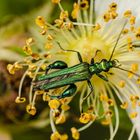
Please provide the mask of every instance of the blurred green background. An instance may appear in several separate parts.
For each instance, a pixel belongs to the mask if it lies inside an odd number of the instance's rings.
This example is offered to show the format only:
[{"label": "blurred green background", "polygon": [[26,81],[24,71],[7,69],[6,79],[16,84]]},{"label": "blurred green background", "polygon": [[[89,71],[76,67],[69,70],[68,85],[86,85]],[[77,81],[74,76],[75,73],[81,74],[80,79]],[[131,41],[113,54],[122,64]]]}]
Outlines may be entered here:
[{"label": "blurred green background", "polygon": [[[42,41],[38,33],[38,30],[34,22],[36,16],[41,15],[46,17],[47,21],[51,22],[58,16],[56,11],[59,10],[56,6],[50,3],[50,0],[0,0],[0,140],[39,140],[37,139],[44,140],[49,140],[50,135],[51,133],[51,129],[49,125],[48,111],[47,104],[39,101],[38,110],[39,110],[36,116],[32,117],[28,115],[25,111],[25,104],[19,105],[14,103],[15,98],[17,94],[20,79],[24,71],[18,71],[18,74],[13,76],[9,75],[6,69],[6,65],[9,63],[13,63],[14,61],[22,59],[24,55],[21,48],[24,44],[26,38],[30,36],[34,36],[38,41]],[[103,140],[109,138],[109,127],[101,126],[98,122],[93,124],[90,128],[81,133],[81,140]],[[129,135],[132,126],[125,112],[120,109],[120,128],[114,140],[125,140]],[[69,132],[72,125],[80,126],[76,122],[68,120],[66,124],[59,126],[61,130],[65,130]],[[72,10],[72,4],[74,0],[63,0],[63,5],[65,9]],[[25,88],[23,92],[28,91],[28,86],[30,81],[27,77],[27,82],[23,83]],[[71,105],[73,106],[73,109],[75,109],[76,103],[76,98]],[[134,138],[134,140],[137,140],[136,134]],[[73,110],[70,111],[73,112]]]}]

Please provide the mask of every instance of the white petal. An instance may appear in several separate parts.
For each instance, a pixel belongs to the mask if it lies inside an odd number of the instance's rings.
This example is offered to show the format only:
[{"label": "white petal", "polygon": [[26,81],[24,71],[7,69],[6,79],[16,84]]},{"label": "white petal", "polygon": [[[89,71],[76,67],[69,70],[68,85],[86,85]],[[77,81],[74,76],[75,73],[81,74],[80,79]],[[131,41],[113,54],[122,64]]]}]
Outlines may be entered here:
[{"label": "white petal", "polygon": [[113,2],[117,3],[118,7],[117,12],[120,14],[118,15],[123,15],[123,13],[127,10],[132,10],[133,15],[137,17],[137,22],[140,18],[140,13],[139,15],[140,11],[140,1],[138,0],[95,0],[95,10],[96,16],[97,18],[101,17],[108,8],[109,4],[111,4]]}]

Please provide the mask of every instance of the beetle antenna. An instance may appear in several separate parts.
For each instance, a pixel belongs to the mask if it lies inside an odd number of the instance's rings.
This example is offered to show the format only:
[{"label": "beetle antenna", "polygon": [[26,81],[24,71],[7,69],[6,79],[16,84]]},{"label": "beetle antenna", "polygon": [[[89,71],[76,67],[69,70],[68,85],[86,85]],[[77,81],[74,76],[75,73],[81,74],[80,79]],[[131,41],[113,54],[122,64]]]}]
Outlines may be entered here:
[{"label": "beetle antenna", "polygon": [[117,39],[114,47],[110,57],[109,60],[110,61],[112,59],[113,55],[118,43],[121,36],[122,32],[123,31],[125,27],[127,22],[125,22],[122,28],[120,33],[119,34],[119,35]]},{"label": "beetle antenna", "polygon": [[136,76],[140,78],[140,75],[136,73],[126,69],[119,67],[113,67],[124,71],[131,73]]},{"label": "beetle antenna", "polygon": [[65,51],[76,52],[77,54],[77,51],[75,50],[66,50],[61,46],[59,42],[56,41],[56,42],[61,50]]}]

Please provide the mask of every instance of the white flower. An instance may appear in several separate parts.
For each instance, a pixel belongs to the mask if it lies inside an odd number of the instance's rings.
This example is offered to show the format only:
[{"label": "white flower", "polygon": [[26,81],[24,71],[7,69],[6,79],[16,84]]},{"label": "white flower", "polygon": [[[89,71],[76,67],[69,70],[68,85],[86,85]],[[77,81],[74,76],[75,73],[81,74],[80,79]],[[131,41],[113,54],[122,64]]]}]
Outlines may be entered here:
[{"label": "white flower", "polygon": [[[119,125],[119,118],[118,105],[115,99],[117,96],[121,103],[120,105],[122,109],[130,109],[129,115],[131,119],[135,119],[139,116],[137,108],[140,104],[139,98],[140,98],[139,88],[140,80],[139,72],[140,56],[139,46],[140,42],[140,28],[138,24],[139,19],[138,15],[140,8],[140,2],[137,0],[133,1],[127,0],[123,1],[119,0],[114,1],[110,0],[90,0],[78,0],[78,2],[73,5],[73,9],[71,16],[74,20],[70,20],[70,14],[62,6],[59,0],[53,0],[52,2],[56,4],[61,8],[60,17],[54,21],[54,25],[49,24],[43,17],[39,16],[36,20],[37,25],[41,28],[41,34],[47,36],[46,44],[39,54],[33,55],[30,44],[27,43],[25,48],[24,46],[24,51],[31,56],[30,64],[26,62],[30,69],[31,64],[37,66],[36,71],[28,69],[24,76],[27,74],[35,80],[37,74],[40,74],[39,70],[44,65],[48,65],[48,63],[59,59],[65,61],[69,67],[80,63],[75,52],[65,51],[62,49],[69,50],[74,50],[80,52],[81,55],[84,62],[90,63],[92,58],[94,58],[94,63],[97,67],[96,72],[90,80],[94,89],[93,93],[89,95],[90,89],[87,84],[87,82],[80,82],[76,84],[80,93],[79,106],[80,111],[83,111],[80,117],[80,121],[87,124],[81,128],[77,129],[78,132],[82,131],[91,125],[96,120],[100,120],[103,125],[110,125],[110,139],[114,139],[114,137],[117,132]],[[56,109],[51,109],[50,113],[51,125],[54,133],[57,131],[53,121],[59,116],[64,114],[65,110],[60,110]],[[43,95],[43,100],[51,102],[51,95],[60,94],[61,89],[57,89],[49,93],[41,92]],[[35,103],[35,98],[39,94],[36,91],[32,100],[32,94],[33,84],[30,91],[30,110],[27,112],[33,111]],[[102,60],[106,60],[108,62],[114,62],[113,68],[109,67],[109,71],[105,71],[102,69],[108,67],[101,65]],[[71,101],[72,98],[68,99],[58,99],[62,105],[67,104]],[[85,98],[88,109],[84,111],[82,102]],[[115,125],[113,128],[112,117],[115,116]],[[47,48],[47,56],[48,62],[46,62],[46,58],[43,57],[46,52]],[[130,140],[135,129],[133,130],[129,138]],[[33,58],[37,61],[31,61]],[[100,76],[98,70],[101,70]],[[21,92],[19,92],[19,99]]]}]

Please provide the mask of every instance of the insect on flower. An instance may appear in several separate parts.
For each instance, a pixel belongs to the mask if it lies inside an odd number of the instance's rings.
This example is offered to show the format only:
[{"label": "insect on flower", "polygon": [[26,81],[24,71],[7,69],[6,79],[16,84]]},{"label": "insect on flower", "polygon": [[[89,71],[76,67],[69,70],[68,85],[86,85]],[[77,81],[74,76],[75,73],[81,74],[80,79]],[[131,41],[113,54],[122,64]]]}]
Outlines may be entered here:
[{"label": "insect on flower", "polygon": [[[72,127],[72,136],[75,140],[80,138],[80,132],[87,128],[96,120],[100,120],[102,125],[110,125],[110,140],[114,138],[119,126],[119,114],[117,104],[113,95],[116,94],[121,103],[120,106],[122,109],[126,109],[130,108],[134,110],[129,113],[130,119],[136,119],[139,115],[136,108],[140,105],[139,96],[139,86],[140,82],[139,63],[140,51],[139,53],[140,41],[140,28],[135,25],[137,22],[136,17],[130,9],[119,12],[119,2],[118,4],[114,2],[108,4],[106,0],[103,5],[99,0],[79,0],[73,4],[73,9],[70,16],[68,11],[64,10],[61,4],[61,0],[52,0],[52,3],[58,4],[61,12],[59,18],[55,20],[53,25],[49,24],[42,16],[38,16],[35,21],[41,30],[40,34],[47,39],[44,49],[40,48],[41,52],[32,52],[32,43],[34,43],[33,39],[28,39],[24,47],[24,51],[28,56],[24,62],[20,62],[13,65],[9,65],[9,70],[13,75],[16,70],[24,66],[29,66],[22,78],[19,90],[19,95],[16,100],[17,103],[21,103],[25,101],[24,97],[21,97],[21,90],[22,84],[27,74],[32,79],[29,97],[29,104],[26,109],[29,114],[33,115],[37,112],[35,106],[35,100],[38,95],[42,95],[44,101],[48,101],[50,109],[50,122],[53,132],[51,136],[51,140],[60,139],[68,139],[68,135],[61,135],[56,129],[55,124],[60,124],[65,122],[66,120],[65,112],[70,109],[69,103],[75,95],[80,93],[79,106],[80,114],[79,121],[85,125],[83,127],[79,128]],[[115,125],[112,124],[112,120],[113,116],[116,119]],[[135,127],[133,127],[129,140],[133,134],[134,133]],[[102,11],[99,10],[99,6],[107,8]],[[85,104],[88,108],[84,108]],[[19,68],[15,65],[21,66]]]}]

